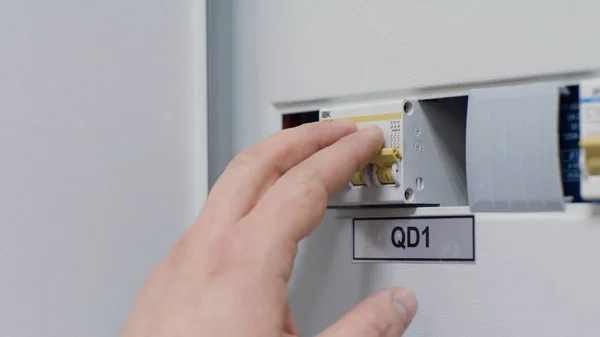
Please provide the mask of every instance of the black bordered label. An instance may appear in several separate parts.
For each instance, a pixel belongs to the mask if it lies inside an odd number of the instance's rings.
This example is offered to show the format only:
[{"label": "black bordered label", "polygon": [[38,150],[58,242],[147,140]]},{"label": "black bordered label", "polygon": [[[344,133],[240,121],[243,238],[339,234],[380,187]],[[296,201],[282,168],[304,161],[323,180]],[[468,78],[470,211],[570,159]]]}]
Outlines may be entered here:
[{"label": "black bordered label", "polygon": [[353,260],[357,262],[394,262],[412,261],[435,262],[475,262],[475,218],[473,214],[461,215],[421,216],[382,218],[353,218]]}]

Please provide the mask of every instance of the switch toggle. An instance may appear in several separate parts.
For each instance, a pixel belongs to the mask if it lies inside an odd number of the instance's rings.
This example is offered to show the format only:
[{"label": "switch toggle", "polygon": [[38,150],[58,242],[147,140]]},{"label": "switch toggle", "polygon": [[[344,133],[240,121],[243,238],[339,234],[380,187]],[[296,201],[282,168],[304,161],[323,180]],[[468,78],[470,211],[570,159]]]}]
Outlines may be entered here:
[{"label": "switch toggle", "polygon": [[588,175],[593,176],[600,175],[600,136],[594,136],[590,137],[585,137],[580,141],[579,145],[582,150],[583,159],[583,166],[588,174]]},{"label": "switch toggle", "polygon": [[383,148],[377,156],[369,162],[374,168],[373,180],[377,186],[386,185],[400,185],[399,172],[399,168],[398,164],[402,156],[399,150],[395,147],[388,148]]},{"label": "switch toggle", "polygon": [[365,186],[400,185],[400,177],[399,173],[400,169],[398,164],[402,156],[399,150],[395,147],[381,149],[379,153],[369,163],[364,169],[355,173],[351,181],[351,186]]},{"label": "switch toggle", "polygon": [[371,165],[367,165],[363,170],[356,172],[355,173],[350,183],[352,187],[353,186],[365,186],[369,187],[373,185],[372,180],[372,169]]}]

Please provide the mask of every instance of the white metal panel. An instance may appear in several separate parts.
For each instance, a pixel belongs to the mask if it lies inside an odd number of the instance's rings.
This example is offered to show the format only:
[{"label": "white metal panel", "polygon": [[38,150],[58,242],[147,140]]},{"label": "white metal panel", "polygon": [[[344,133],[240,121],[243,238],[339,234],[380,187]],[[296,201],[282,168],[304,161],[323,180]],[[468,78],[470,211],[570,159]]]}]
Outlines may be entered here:
[{"label": "white metal panel", "polygon": [[302,101],[360,94],[445,86],[476,82],[588,70],[600,67],[600,46],[593,42],[596,37],[593,22],[597,21],[600,3],[593,0],[551,0],[502,1],[488,0],[439,1],[398,1],[324,0],[317,3],[309,1],[259,1],[261,24],[259,37],[266,39],[263,61],[268,62],[268,95],[271,101],[280,102]]},{"label": "white metal panel", "polygon": [[[469,0],[457,2],[431,1],[395,1],[325,0],[319,1],[255,1],[233,2],[232,56],[231,125],[234,152],[255,142],[281,127],[281,112],[305,111],[340,103],[359,103],[365,100],[427,95],[433,92],[458,91],[490,84],[525,83],[532,83],[532,77],[556,79],[553,74],[577,75],[600,68],[600,45],[594,43],[593,23],[600,8],[598,1],[533,0],[517,1]],[[477,260],[475,264],[351,264],[351,221],[328,215],[316,232],[303,242],[293,276],[291,303],[303,335],[314,334],[370,293],[387,286],[406,285],[416,290],[421,302],[420,311],[408,336],[556,336],[563,335],[596,336],[600,300],[597,289],[600,275],[594,267],[600,253],[599,210],[589,205],[577,206],[567,205],[567,213],[489,214],[477,218]],[[353,214],[364,216],[369,212],[359,211]],[[378,216],[391,211],[377,210]],[[454,210],[463,214],[466,209]]]},{"label": "white metal panel", "polygon": [[[414,290],[419,299],[419,312],[406,336],[483,337],[528,336],[598,336],[597,322],[600,311],[600,271],[595,268],[600,251],[600,208],[587,205],[568,205],[565,213],[480,214],[476,216],[476,263],[409,263],[397,264],[375,263],[352,263],[352,224],[350,211],[343,213],[331,211],[315,232],[303,242],[293,275],[291,304],[302,333],[311,336],[333,322],[345,311],[373,292],[390,286],[405,285]],[[362,212],[359,216],[404,216],[407,212],[385,210]],[[463,214],[469,210],[465,208],[444,209],[442,214]],[[439,209],[420,209],[416,214],[421,215],[440,213]]]},{"label": "white metal panel", "polygon": [[206,194],[205,22],[204,1],[180,0],[30,1],[0,0],[0,336],[117,336],[134,296],[150,269],[164,254],[195,217]]}]

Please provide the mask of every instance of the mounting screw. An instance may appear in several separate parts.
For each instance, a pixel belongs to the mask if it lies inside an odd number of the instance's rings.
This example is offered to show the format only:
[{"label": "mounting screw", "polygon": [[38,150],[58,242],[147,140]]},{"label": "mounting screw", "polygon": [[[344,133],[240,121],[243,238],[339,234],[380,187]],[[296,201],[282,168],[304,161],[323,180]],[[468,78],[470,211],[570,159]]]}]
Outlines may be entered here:
[{"label": "mounting screw", "polygon": [[408,201],[412,201],[414,198],[414,192],[411,188],[407,188],[404,193],[405,200]]},{"label": "mounting screw", "polygon": [[408,115],[411,115],[413,111],[413,106],[411,102],[409,101],[405,101],[403,107],[404,113]]}]

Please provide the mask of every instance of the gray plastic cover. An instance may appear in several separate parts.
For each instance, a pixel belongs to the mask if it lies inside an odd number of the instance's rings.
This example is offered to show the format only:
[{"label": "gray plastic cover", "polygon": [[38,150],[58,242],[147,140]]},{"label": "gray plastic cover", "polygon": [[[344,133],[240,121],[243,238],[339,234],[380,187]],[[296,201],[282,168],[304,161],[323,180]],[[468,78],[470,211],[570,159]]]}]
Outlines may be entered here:
[{"label": "gray plastic cover", "polygon": [[550,83],[537,84],[474,90],[469,93],[466,138],[467,186],[469,205],[471,212],[529,212],[564,211],[564,202],[560,171],[558,130],[559,96],[559,85]]}]

